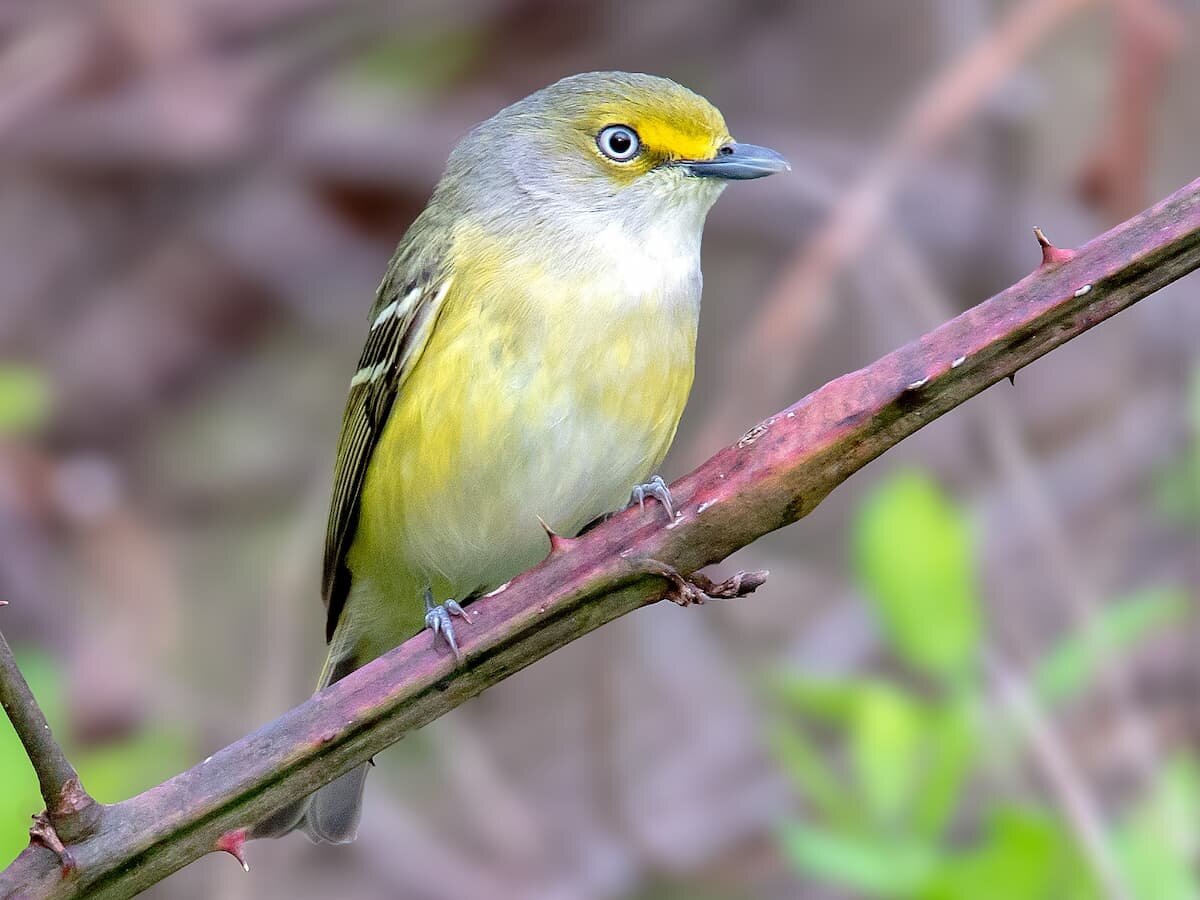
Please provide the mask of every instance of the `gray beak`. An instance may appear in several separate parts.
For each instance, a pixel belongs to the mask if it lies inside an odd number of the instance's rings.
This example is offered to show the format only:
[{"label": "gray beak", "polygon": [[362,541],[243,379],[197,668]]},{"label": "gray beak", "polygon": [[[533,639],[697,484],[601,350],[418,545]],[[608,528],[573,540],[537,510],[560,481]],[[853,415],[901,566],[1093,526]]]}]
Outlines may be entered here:
[{"label": "gray beak", "polygon": [[780,154],[766,147],[734,142],[729,142],[720,148],[716,157],[708,160],[684,160],[676,164],[684,169],[690,176],[731,180],[744,180],[758,178],[781,172],[790,171],[790,165]]}]

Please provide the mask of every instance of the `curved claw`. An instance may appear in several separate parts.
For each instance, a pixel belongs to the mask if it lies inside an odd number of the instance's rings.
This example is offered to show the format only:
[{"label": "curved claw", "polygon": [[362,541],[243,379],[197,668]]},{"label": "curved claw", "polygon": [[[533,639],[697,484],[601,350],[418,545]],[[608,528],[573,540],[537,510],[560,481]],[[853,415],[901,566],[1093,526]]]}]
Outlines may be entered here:
[{"label": "curved claw", "polygon": [[673,521],[675,517],[672,498],[669,488],[661,476],[655,475],[648,483],[636,485],[631,492],[631,497],[628,505],[638,504],[640,509],[644,510],[645,500],[649,497],[659,500],[665,509],[669,519]]},{"label": "curved claw", "polygon": [[471,617],[457,601],[450,599],[440,605],[434,605],[431,588],[426,587],[424,595],[426,609],[425,624],[433,633],[435,643],[439,634],[443,637],[458,662],[462,663],[463,657],[458,645],[452,620],[453,617],[459,617],[471,624]]}]

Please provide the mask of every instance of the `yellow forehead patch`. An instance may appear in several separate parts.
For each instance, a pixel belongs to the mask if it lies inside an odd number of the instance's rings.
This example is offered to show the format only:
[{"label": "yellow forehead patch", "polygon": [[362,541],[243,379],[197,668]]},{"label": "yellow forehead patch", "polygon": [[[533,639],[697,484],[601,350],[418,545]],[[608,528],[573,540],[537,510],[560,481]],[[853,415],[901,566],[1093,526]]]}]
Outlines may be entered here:
[{"label": "yellow forehead patch", "polygon": [[691,123],[667,120],[659,118],[647,118],[630,124],[638,133],[645,146],[652,152],[675,159],[707,159],[713,157],[719,147],[730,138],[723,126],[717,131],[688,127]]},{"label": "yellow forehead patch", "polygon": [[660,159],[707,159],[713,157],[721,145],[731,139],[723,117],[710,103],[684,89],[673,92],[632,98],[605,104],[596,120],[596,130],[610,124],[625,124],[637,132],[645,152]]}]

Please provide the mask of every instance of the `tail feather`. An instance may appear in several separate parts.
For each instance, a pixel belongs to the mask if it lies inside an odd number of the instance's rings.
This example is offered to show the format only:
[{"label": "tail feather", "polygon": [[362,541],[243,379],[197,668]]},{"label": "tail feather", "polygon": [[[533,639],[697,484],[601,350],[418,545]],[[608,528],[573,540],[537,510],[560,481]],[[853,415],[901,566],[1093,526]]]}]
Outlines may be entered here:
[{"label": "tail feather", "polygon": [[[362,801],[366,777],[371,764],[365,763],[346,773],[303,800],[291,803],[275,812],[252,829],[252,837],[279,837],[296,830],[302,830],[314,843],[345,844],[355,841],[362,812]],[[343,653],[336,636],[319,681],[318,690],[333,683],[359,666],[354,654]]]},{"label": "tail feather", "polygon": [[[295,827],[301,829],[315,843],[346,844],[355,841],[362,812],[362,800],[369,764],[362,764],[316,791],[308,800],[303,816]],[[343,645],[345,638],[336,634],[319,680],[319,689],[334,683],[359,667],[358,656]]]},{"label": "tail feather", "polygon": [[362,812],[362,800],[369,764],[362,764],[314,793],[298,825],[314,843],[347,844],[355,840]]}]

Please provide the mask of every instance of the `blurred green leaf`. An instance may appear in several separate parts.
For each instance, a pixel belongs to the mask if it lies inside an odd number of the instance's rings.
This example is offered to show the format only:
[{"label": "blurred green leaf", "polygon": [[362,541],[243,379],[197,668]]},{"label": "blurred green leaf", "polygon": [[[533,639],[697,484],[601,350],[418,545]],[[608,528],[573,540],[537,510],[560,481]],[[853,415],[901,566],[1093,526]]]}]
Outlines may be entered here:
[{"label": "blurred green leaf", "polygon": [[1164,466],[1155,476],[1152,491],[1155,506],[1163,517],[1173,522],[1184,525],[1200,525],[1200,365],[1193,369],[1188,394],[1188,413],[1192,434],[1191,441],[1180,457]]},{"label": "blurred green leaf", "polygon": [[801,728],[795,728],[781,722],[771,729],[768,738],[771,748],[784,771],[819,815],[826,821],[846,827],[856,822],[855,800],[823,758],[820,751]]},{"label": "blurred green leaf", "polygon": [[949,699],[939,708],[929,711],[925,724],[929,756],[926,768],[926,776],[916,797],[913,817],[915,827],[922,836],[932,839],[941,835],[949,824],[957,808],[960,790],[976,761],[976,728],[974,718],[974,697],[967,695]]},{"label": "blurred green leaf", "polygon": [[148,729],[136,733],[127,738],[73,755],[81,778],[90,793],[100,802],[111,803],[126,799],[184,770],[191,762],[190,742],[178,732],[165,729]]},{"label": "blurred green leaf", "polygon": [[854,527],[854,548],[858,576],[889,638],[899,655],[913,666],[943,678],[962,678],[975,662],[980,628],[976,579],[970,530],[963,516],[927,475],[912,472],[895,476],[877,488],[863,503]]},{"label": "blurred green leaf", "polygon": [[1133,811],[1118,833],[1116,841],[1117,850],[1132,891],[1137,897],[1158,900],[1194,900],[1200,896],[1200,883],[1195,864],[1200,848],[1200,766],[1194,758],[1182,756],[1173,759],[1160,769],[1154,783],[1145,798]]},{"label": "blurred green leaf", "polygon": [[1192,525],[1200,523],[1200,446],[1192,446],[1180,458],[1169,463],[1156,473],[1153,484],[1154,505],[1161,516],[1171,522],[1183,525]]},{"label": "blurred green leaf", "polygon": [[816,810],[829,821],[842,826],[872,822],[882,827],[906,815],[921,836],[932,839],[940,834],[955,811],[959,789],[975,761],[974,693],[970,690],[949,695],[936,705],[919,701],[889,683],[870,679],[836,679],[790,672],[774,676],[771,688],[795,710],[817,723],[845,726],[856,780],[843,790],[834,786],[841,783],[799,725],[779,724],[771,739],[781,764]]},{"label": "blurred green leaf", "polygon": [[945,859],[929,883],[919,894],[921,900],[1091,900],[1098,895],[1092,878],[1062,825],[1056,818],[1042,810],[1002,807],[992,813],[985,838],[977,848]]},{"label": "blurred green leaf", "polygon": [[883,897],[909,897],[914,895],[927,881],[936,868],[937,854],[935,849],[918,841],[832,832],[808,824],[793,823],[784,827],[780,835],[784,852],[799,870],[870,896]]},{"label": "blurred green leaf", "polygon": [[851,721],[860,705],[864,695],[877,689],[878,682],[849,678],[838,678],[794,672],[781,672],[772,682],[773,691],[797,710],[818,719],[845,724]]},{"label": "blurred green leaf", "polygon": [[51,393],[49,384],[43,375],[35,368],[9,363],[0,363],[0,437],[26,433],[35,429],[48,418],[51,406]]},{"label": "blurred green leaf", "polygon": [[924,710],[900,691],[887,685],[879,685],[873,690],[860,694],[850,738],[850,751],[863,799],[873,820],[881,827],[896,822],[909,803],[918,775],[919,752],[924,744]]},{"label": "blurred green leaf", "polygon": [[1092,680],[1097,670],[1106,663],[1107,659],[1153,632],[1181,621],[1188,616],[1191,608],[1187,594],[1179,588],[1156,588],[1142,591],[1108,605],[1083,631],[1063,641],[1039,663],[1033,674],[1032,683],[1041,697],[1050,702],[1061,702],[1081,692]]}]

